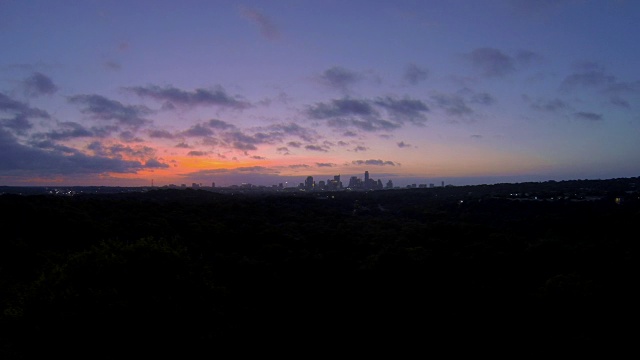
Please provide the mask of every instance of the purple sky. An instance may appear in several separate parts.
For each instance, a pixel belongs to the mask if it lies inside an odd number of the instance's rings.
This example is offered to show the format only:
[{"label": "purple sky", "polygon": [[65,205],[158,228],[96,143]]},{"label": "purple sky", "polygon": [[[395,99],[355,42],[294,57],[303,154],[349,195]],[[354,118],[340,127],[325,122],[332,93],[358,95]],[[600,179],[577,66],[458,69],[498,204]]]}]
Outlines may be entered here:
[{"label": "purple sky", "polygon": [[62,1],[0,0],[0,185],[87,185],[138,186],[197,183],[225,186],[243,183],[297,185],[310,175],[318,182],[340,174],[344,182],[369,170],[371,177],[399,186],[445,182],[456,185],[488,183],[580,179],[602,179],[640,176],[640,45],[640,2],[631,0],[301,1]]}]

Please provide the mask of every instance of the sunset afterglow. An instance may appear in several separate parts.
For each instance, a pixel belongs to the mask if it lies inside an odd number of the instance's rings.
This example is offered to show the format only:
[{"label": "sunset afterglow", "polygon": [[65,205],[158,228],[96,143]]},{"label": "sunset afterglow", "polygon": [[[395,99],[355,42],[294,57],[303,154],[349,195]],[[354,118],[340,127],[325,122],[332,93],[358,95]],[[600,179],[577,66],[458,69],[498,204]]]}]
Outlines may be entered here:
[{"label": "sunset afterglow", "polygon": [[639,50],[635,34],[640,33],[640,3],[631,1],[539,1],[517,0],[462,1],[266,1],[124,1],[90,2],[26,0],[0,2],[0,43],[4,49],[0,64],[0,185],[83,185],[136,186],[202,183],[226,186],[243,183],[271,186],[279,183],[296,185],[309,176],[324,181],[338,174],[345,178],[369,172],[373,178],[403,186],[414,183],[480,184],[485,183],[629,177],[640,175]]}]

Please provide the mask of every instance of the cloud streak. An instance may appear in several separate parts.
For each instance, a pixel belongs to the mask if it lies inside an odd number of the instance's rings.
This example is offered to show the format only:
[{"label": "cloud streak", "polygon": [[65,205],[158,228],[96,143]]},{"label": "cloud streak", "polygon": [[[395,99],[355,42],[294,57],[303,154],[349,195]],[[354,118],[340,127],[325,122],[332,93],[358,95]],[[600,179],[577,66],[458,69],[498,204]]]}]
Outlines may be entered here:
[{"label": "cloud streak", "polygon": [[136,87],[127,87],[125,90],[132,92],[141,97],[150,98],[164,102],[163,108],[170,109],[177,107],[184,107],[191,108],[197,106],[216,106],[224,108],[239,109],[244,109],[248,108],[252,105],[247,101],[238,96],[230,96],[221,86],[217,86],[211,89],[205,89],[199,88],[192,91],[187,91],[171,86],[162,87],[154,85],[144,87],[140,86]]}]

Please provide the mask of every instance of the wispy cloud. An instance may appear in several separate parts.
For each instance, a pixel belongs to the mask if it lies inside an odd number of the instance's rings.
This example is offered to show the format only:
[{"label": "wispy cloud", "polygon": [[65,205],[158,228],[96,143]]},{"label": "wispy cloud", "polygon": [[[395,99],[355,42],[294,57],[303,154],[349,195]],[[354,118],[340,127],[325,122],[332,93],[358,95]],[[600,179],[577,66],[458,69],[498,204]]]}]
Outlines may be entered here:
[{"label": "wispy cloud", "polygon": [[548,100],[544,99],[538,99],[532,102],[530,106],[534,109],[537,110],[551,112],[557,112],[565,110],[571,109],[570,105],[564,101],[558,98]]},{"label": "wispy cloud", "polygon": [[368,160],[356,160],[352,161],[352,164],[357,165],[380,166],[395,166],[399,165],[398,163],[391,161],[385,161],[378,159],[370,159]]},{"label": "wispy cloud", "polygon": [[581,64],[576,64],[577,71],[565,77],[561,84],[561,88],[568,90],[584,87],[601,87],[615,84],[616,80],[615,76],[608,74],[602,66],[594,63],[583,63]]},{"label": "wispy cloud", "polygon": [[487,77],[502,77],[512,73],[521,68],[531,64],[540,59],[539,55],[531,51],[525,50],[520,50],[513,56],[507,54],[499,49],[488,47],[481,47],[473,50],[464,56],[481,75]]},{"label": "wispy cloud", "polygon": [[428,77],[428,71],[425,69],[415,64],[411,63],[406,66],[404,71],[403,78],[407,82],[412,85],[416,85],[421,82],[426,80]]},{"label": "wispy cloud", "polygon": [[250,20],[259,27],[261,34],[266,38],[270,40],[275,40],[280,38],[280,33],[279,29],[271,19],[261,12],[251,8],[247,8],[243,7],[241,10],[242,15],[246,18]]},{"label": "wispy cloud", "polygon": [[599,114],[591,112],[577,112],[573,114],[575,118],[580,120],[595,121],[599,121],[603,120],[603,118],[602,114]]}]

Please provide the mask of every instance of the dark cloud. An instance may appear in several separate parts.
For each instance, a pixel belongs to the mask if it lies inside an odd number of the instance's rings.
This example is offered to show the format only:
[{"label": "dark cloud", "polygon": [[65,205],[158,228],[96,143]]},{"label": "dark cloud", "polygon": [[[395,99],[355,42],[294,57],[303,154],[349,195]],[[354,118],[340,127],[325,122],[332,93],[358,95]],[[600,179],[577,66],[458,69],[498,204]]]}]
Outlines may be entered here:
[{"label": "dark cloud", "polygon": [[326,70],[320,75],[320,79],[322,83],[338,90],[347,91],[349,87],[359,81],[362,77],[360,74],[344,68],[342,67],[335,66]]},{"label": "dark cloud", "polygon": [[168,168],[171,167],[167,164],[163,163],[160,161],[156,159],[150,159],[145,162],[145,168]]},{"label": "dark cloud", "polygon": [[571,67],[573,68],[575,72],[586,72],[593,71],[604,72],[605,70],[604,66],[596,62],[590,61],[577,61],[573,63],[572,63]]},{"label": "dark cloud", "polygon": [[[31,118],[40,118],[49,119],[50,117],[46,111],[31,107],[27,104],[19,101],[17,101],[2,93],[0,93],[0,127],[13,130],[17,133],[21,134],[32,128]],[[8,117],[2,117],[2,114],[10,116]]]},{"label": "dark cloud", "polygon": [[2,127],[13,130],[17,133],[22,134],[27,130],[31,129],[33,126],[31,122],[29,121],[28,117],[22,114],[16,114],[14,117],[5,119],[0,119],[0,123]]},{"label": "dark cloud", "polygon": [[328,152],[328,151],[325,147],[316,145],[306,145],[305,148],[306,150],[322,152]]},{"label": "dark cloud", "polygon": [[471,97],[470,101],[474,103],[476,103],[484,105],[490,105],[495,104],[496,100],[491,94],[484,92],[480,92],[482,93],[474,93]]},{"label": "dark cloud", "polygon": [[407,147],[409,148],[414,147],[412,145],[408,144],[403,141],[399,142],[398,141],[397,146],[400,148],[407,148]]},{"label": "dark cloud", "polygon": [[236,171],[246,173],[261,173],[265,172],[269,173],[273,173],[273,170],[266,167],[260,166],[254,166],[250,167],[240,167],[233,170]]},{"label": "dark cloud", "polygon": [[318,103],[308,109],[307,114],[314,119],[323,119],[339,117],[362,116],[366,117],[369,116],[377,116],[378,112],[373,107],[370,103],[364,100],[360,100],[346,98],[342,99],[335,99],[328,103]]},{"label": "dark cloud", "polygon": [[428,76],[428,71],[412,63],[407,65],[404,72],[403,79],[412,85],[416,85],[420,82],[426,80]]},{"label": "dark cloud", "polygon": [[142,117],[153,112],[145,106],[137,105],[125,105],[117,101],[98,95],[93,94],[91,95],[76,95],[68,98],[69,103],[83,105],[81,112],[87,114],[96,119],[103,120],[115,120],[124,125],[128,125],[136,127],[144,124],[150,122]]},{"label": "dark cloud", "polygon": [[121,65],[118,62],[110,60],[111,61],[106,61],[104,64],[105,68],[109,70],[119,70],[121,69]]},{"label": "dark cloud", "polygon": [[165,102],[162,108],[169,109],[179,106],[188,107],[211,105],[235,109],[244,109],[250,107],[250,103],[238,96],[230,96],[222,87],[218,86],[212,89],[196,89],[190,92],[186,91],[170,86],[161,87],[155,85],[151,85],[146,87],[129,87],[124,89],[130,91],[141,97],[146,97]]},{"label": "dark cloud", "polygon": [[329,163],[316,163],[316,167],[321,167],[319,168],[325,167],[329,168],[331,167],[335,167],[336,165],[337,164]]},{"label": "dark cloud", "polygon": [[248,8],[242,8],[241,11],[243,16],[249,19],[255,23],[260,29],[261,34],[266,38],[270,40],[275,40],[280,37],[280,33],[278,27],[274,24],[270,18],[266,16],[262,13],[254,9]]},{"label": "dark cloud", "polygon": [[294,136],[298,137],[303,140],[309,142],[317,140],[319,136],[315,131],[311,129],[305,128],[295,123],[288,123],[286,124],[276,124],[269,126],[266,130],[270,133],[270,137],[274,138],[279,139],[286,136]]},{"label": "dark cloud", "polygon": [[44,134],[47,138],[54,140],[66,140],[75,138],[90,137],[96,136],[95,134],[80,124],[75,122],[63,122],[59,124],[58,130],[57,130]]},{"label": "dark cloud", "polygon": [[580,120],[595,121],[599,121],[603,120],[603,116],[600,114],[598,114],[590,112],[577,112],[573,114],[575,118]]},{"label": "dark cloud", "polygon": [[214,134],[214,131],[209,128],[208,126],[201,124],[196,124],[190,128],[180,133],[180,135],[186,136],[189,137],[203,137],[210,136]]},{"label": "dark cloud", "polygon": [[220,140],[213,137],[206,137],[201,140],[201,141],[203,145],[208,146],[219,146],[223,143]]},{"label": "dark cloud", "polygon": [[579,87],[597,87],[610,85],[611,86],[615,86],[615,77],[606,73],[604,70],[597,69],[574,73],[569,75],[562,81],[561,86],[564,89],[573,89]]},{"label": "dark cloud", "polygon": [[538,54],[528,50],[520,50],[513,56],[506,54],[499,49],[487,47],[473,49],[471,53],[466,54],[465,57],[480,74],[487,77],[502,77],[534,63],[541,59]]},{"label": "dark cloud", "polygon": [[119,130],[118,126],[114,125],[109,125],[105,126],[92,126],[90,129],[94,135],[94,136],[102,138],[110,136],[113,133],[119,131]]},{"label": "dark cloud", "polygon": [[474,111],[466,104],[465,98],[459,95],[455,94],[435,94],[431,95],[431,99],[435,102],[437,106],[443,109],[447,114],[460,117],[461,116],[473,114]]},{"label": "dark cloud", "polygon": [[557,99],[545,100],[539,99],[532,103],[531,102],[531,107],[536,110],[551,112],[556,112],[569,109],[571,108],[567,103],[560,99],[556,98]]},{"label": "dark cloud", "polygon": [[388,111],[393,118],[401,122],[405,120],[409,121],[415,124],[423,124],[427,119],[424,113],[429,111],[428,107],[423,101],[407,98],[399,99],[387,96],[383,98],[378,98],[374,103]]},{"label": "dark cloud", "polygon": [[190,151],[186,154],[189,156],[200,157],[205,156],[209,153],[201,151],[197,151],[193,150],[195,151]]},{"label": "dark cloud", "polygon": [[39,72],[35,72],[28,78],[24,81],[25,91],[28,96],[35,97],[42,95],[50,95],[55,93],[58,89],[58,88],[49,77]]},{"label": "dark cloud", "polygon": [[381,166],[395,166],[400,164],[395,163],[392,161],[387,161],[371,159],[369,160],[356,160],[352,161],[352,164],[357,165],[362,165]]},{"label": "dark cloud", "polygon": [[[319,138],[318,134],[313,130],[302,127],[294,123],[282,124],[275,124],[265,127],[258,127],[241,131],[234,126],[225,123],[219,120],[213,120],[203,124],[199,124],[182,133],[183,135],[192,136],[198,136],[207,137],[204,145],[219,146],[224,146],[244,151],[257,150],[257,145],[264,144],[274,144],[282,142],[287,138],[292,136],[300,138],[308,142],[314,141]],[[289,142],[288,145],[294,147],[302,147],[301,143],[297,142]],[[210,127],[229,130],[216,132],[212,131]],[[215,138],[211,137],[215,134]]]},{"label": "dark cloud", "polygon": [[289,165],[288,167],[292,169],[306,169],[310,168],[310,166],[305,164],[297,164],[293,165]]},{"label": "dark cloud", "polygon": [[123,153],[129,156],[145,158],[148,158],[155,155],[155,149],[151,147],[147,146],[134,146],[136,147],[126,146],[126,147],[120,144],[112,146],[113,149],[118,149],[119,153]]},{"label": "dark cloud", "polygon": [[413,114],[417,112],[416,107],[420,105],[411,101],[406,102],[386,99],[381,99],[377,105],[395,115],[395,121],[384,120],[380,116],[380,112],[373,106],[377,103],[366,100],[345,98],[332,100],[328,103],[318,103],[306,109],[306,113],[311,119],[326,120],[326,124],[331,127],[340,128],[345,128],[352,127],[366,131],[394,130],[400,127],[402,123],[398,121],[398,115],[407,115],[407,111],[414,111]]},{"label": "dark cloud", "polygon": [[[391,130],[399,128],[406,120],[416,125],[421,125],[426,121],[426,117],[425,113],[429,110],[428,106],[422,101],[409,98],[397,98],[388,96],[386,97],[380,97],[373,101],[361,99],[344,98],[340,99],[334,99],[329,102],[321,103],[316,104],[307,108],[306,113],[311,119],[326,120],[326,124],[331,127],[342,128],[352,127],[363,130],[368,131]],[[384,110],[391,120],[388,120],[383,118],[379,110]]]},{"label": "dark cloud", "polygon": [[515,71],[515,63],[514,59],[497,49],[484,47],[486,48],[477,48],[467,55],[467,58],[471,61],[472,65],[480,71],[482,75],[490,77],[500,77]]},{"label": "dark cloud", "polygon": [[516,63],[522,66],[526,66],[534,64],[540,62],[543,58],[538,54],[532,51],[526,50],[520,50],[518,51],[517,51],[514,57]]},{"label": "dark cloud", "polygon": [[365,131],[369,132],[384,131],[389,131],[394,130],[400,128],[399,124],[389,121],[377,118],[363,119],[352,119],[331,119],[326,122],[331,127],[341,128],[352,127]]},{"label": "dark cloud", "polygon": [[28,177],[43,178],[70,175],[98,175],[112,173],[135,173],[145,167],[140,162],[124,160],[117,158],[110,158],[99,156],[89,156],[65,147],[70,153],[63,152],[58,149],[48,150],[29,146],[19,143],[15,137],[5,130],[0,129],[0,175],[6,179]]},{"label": "dark cloud", "polygon": [[211,128],[215,129],[224,130],[234,129],[236,127],[235,126],[224,121],[215,119],[212,119],[207,122],[207,125]]},{"label": "dark cloud", "polygon": [[356,146],[353,150],[354,152],[367,151],[368,149],[367,147],[363,146]]},{"label": "dark cloud", "polygon": [[137,137],[138,136],[134,133],[130,131],[124,131],[119,134],[119,137],[122,141],[127,142],[141,142],[142,140],[141,138]]},{"label": "dark cloud", "polygon": [[8,96],[0,92],[0,114],[3,113],[12,115],[15,117],[34,118],[32,117],[41,118],[50,118],[50,115],[46,111],[34,108],[25,103],[15,100]]},{"label": "dark cloud", "polygon": [[621,98],[617,96],[612,96],[610,99],[610,103],[617,106],[625,108],[630,108],[630,103],[624,99]]},{"label": "dark cloud", "polygon": [[[61,145],[53,141],[46,139],[48,140],[36,141],[31,141],[28,145],[39,149],[48,150],[53,150],[60,153],[68,155],[77,154],[81,154],[81,152],[74,148],[68,147],[64,145]],[[90,144],[87,148],[90,150]]]},{"label": "dark cloud", "polygon": [[629,95],[640,94],[640,81],[636,81],[632,82],[617,82],[609,84],[605,90],[605,92],[609,94],[620,95]]},{"label": "dark cloud", "polygon": [[25,113],[30,111],[30,107],[26,104],[13,99],[6,95],[0,92],[0,111],[5,112],[10,112]]},{"label": "dark cloud", "polygon": [[132,157],[143,159],[151,157],[155,155],[155,151],[153,148],[146,146],[126,146],[122,144],[115,144],[108,146],[103,146],[103,144],[98,141],[93,141],[88,147],[88,149],[92,150],[95,155],[106,156],[117,158],[122,158],[123,156]]},{"label": "dark cloud", "polygon": [[253,150],[257,150],[256,144],[260,144],[264,142],[264,140],[245,134],[239,131],[232,131],[234,132],[225,133],[223,136],[224,141],[232,147],[239,150],[248,151]]},{"label": "dark cloud", "polygon": [[150,130],[149,129],[148,134],[150,138],[161,138],[172,139],[176,136],[168,131],[164,130],[154,129],[155,130]]}]

